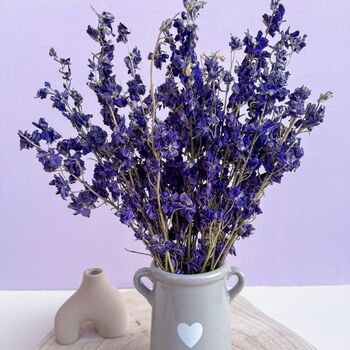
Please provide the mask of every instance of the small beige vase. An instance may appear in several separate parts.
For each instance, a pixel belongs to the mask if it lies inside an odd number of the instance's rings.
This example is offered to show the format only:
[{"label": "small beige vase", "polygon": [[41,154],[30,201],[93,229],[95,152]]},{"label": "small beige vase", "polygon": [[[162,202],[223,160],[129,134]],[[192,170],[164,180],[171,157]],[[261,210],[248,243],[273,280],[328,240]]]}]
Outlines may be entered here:
[{"label": "small beige vase", "polygon": [[122,335],[128,330],[129,320],[126,304],[120,291],[109,282],[103,270],[99,268],[92,268],[84,271],[82,283],[78,290],[62,305],[56,314],[54,325],[56,340],[59,344],[64,345],[71,344],[78,340],[81,322],[90,321],[94,323],[96,331],[100,336],[107,338],[114,338]]}]

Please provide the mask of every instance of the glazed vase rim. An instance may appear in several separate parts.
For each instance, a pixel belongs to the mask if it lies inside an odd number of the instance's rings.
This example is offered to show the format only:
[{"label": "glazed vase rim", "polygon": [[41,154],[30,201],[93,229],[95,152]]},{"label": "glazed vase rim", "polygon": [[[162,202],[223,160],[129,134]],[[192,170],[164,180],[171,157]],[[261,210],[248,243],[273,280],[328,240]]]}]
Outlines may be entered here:
[{"label": "glazed vase rim", "polygon": [[212,271],[195,274],[179,274],[167,272],[156,266],[155,262],[152,262],[150,268],[152,271],[154,278],[158,280],[173,284],[192,285],[206,284],[220,280],[225,277],[228,273],[230,268],[228,264],[226,263],[216,269]]}]

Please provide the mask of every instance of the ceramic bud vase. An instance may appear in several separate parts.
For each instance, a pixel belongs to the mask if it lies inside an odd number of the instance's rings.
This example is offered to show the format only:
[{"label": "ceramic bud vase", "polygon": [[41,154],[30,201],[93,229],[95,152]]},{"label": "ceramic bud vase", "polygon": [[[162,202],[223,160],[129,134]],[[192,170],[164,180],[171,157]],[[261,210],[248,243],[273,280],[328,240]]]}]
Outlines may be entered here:
[{"label": "ceramic bud vase", "polygon": [[126,304],[119,290],[110,283],[102,269],[96,268],[84,270],[82,283],[78,290],[64,303],[58,311],[55,318],[54,327],[56,339],[58,343],[64,345],[74,343],[79,337],[80,326],[83,321],[90,321],[94,323],[96,331],[100,336],[107,338],[112,338],[117,337],[123,334],[128,330],[129,322]]},{"label": "ceramic bud vase", "polygon": [[[194,275],[182,275],[167,273],[153,265],[149,268],[143,268],[137,271],[134,277],[135,288],[148,300],[152,307],[152,316],[150,350],[185,350],[189,349],[208,350],[232,350],[232,344],[230,330],[230,304],[236,295],[242,290],[244,283],[244,275],[235,268],[225,265],[211,272]],[[238,277],[236,285],[230,290],[227,286],[227,280],[234,275]],[[153,290],[149,289],[141,280],[144,276],[153,282]]]}]

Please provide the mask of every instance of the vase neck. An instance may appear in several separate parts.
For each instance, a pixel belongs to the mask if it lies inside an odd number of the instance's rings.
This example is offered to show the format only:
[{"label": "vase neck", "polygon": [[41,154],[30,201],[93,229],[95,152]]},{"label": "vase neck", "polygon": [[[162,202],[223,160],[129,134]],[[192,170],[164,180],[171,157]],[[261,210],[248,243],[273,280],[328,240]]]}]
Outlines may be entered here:
[{"label": "vase neck", "polygon": [[109,285],[109,283],[103,270],[99,268],[92,268],[85,270],[83,276],[82,287],[87,288],[92,288],[99,287],[103,285]]},{"label": "vase neck", "polygon": [[226,281],[229,273],[229,267],[225,264],[215,270],[208,272],[197,274],[189,275],[183,274],[183,275],[166,272],[157,267],[153,262],[150,268],[150,270],[155,280],[164,284],[170,285],[185,286],[189,287],[203,285],[211,285],[217,283]]}]

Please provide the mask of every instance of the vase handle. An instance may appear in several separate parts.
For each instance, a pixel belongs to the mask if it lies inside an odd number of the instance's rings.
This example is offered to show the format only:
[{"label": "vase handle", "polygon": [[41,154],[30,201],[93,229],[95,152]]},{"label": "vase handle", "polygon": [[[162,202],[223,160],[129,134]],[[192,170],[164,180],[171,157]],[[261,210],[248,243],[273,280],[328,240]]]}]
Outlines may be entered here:
[{"label": "vase handle", "polygon": [[228,278],[235,275],[236,277],[237,275],[238,280],[235,286],[231,288],[228,292],[229,297],[229,301],[232,302],[235,297],[240,293],[244,286],[244,277],[243,273],[239,271],[236,267],[230,267],[228,273]]},{"label": "vase handle", "polygon": [[153,297],[153,290],[150,289],[143,283],[142,278],[145,277],[149,279],[153,284],[154,282],[154,278],[152,272],[150,268],[145,267],[138,270],[136,272],[133,279],[134,285],[137,290],[145,297],[148,302],[152,305]]}]

